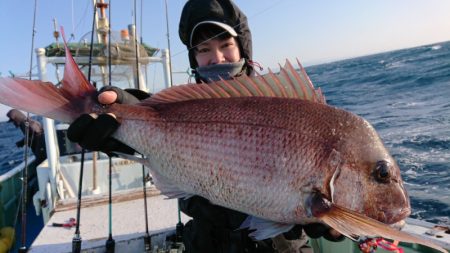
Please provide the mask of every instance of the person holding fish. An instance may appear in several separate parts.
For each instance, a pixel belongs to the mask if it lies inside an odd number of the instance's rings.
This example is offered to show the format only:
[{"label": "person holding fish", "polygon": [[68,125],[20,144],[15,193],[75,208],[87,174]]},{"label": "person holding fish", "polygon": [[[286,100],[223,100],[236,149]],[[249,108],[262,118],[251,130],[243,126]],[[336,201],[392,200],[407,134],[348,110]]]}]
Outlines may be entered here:
[{"label": "person holding fish", "polygon": [[[33,164],[38,165],[42,162],[47,158],[46,151],[44,133],[43,129],[41,125],[38,121],[28,118],[20,111],[16,109],[12,109],[6,113],[8,118],[9,118],[8,122],[13,123],[15,127],[20,129],[25,136],[26,134],[26,124],[30,125],[29,126],[29,138],[27,145],[29,146],[35,157]],[[16,142],[16,146],[20,148],[24,146],[26,141],[24,136],[22,139]]]},{"label": "person holding fish", "polygon": [[[252,58],[252,41],[251,34],[245,14],[231,0],[190,0],[185,5],[182,12],[179,25],[179,35],[182,42],[187,46],[190,65],[197,83],[214,81],[242,75],[253,76],[254,72]],[[324,237],[334,241],[344,239],[341,235],[318,223],[305,226],[296,226],[290,231],[271,239],[260,241],[253,241],[248,235],[248,229],[238,229],[248,215],[243,213],[212,204],[207,199],[197,196],[186,199],[180,199],[180,207],[182,211],[193,219],[186,224],[183,235],[183,241],[188,252],[302,252],[301,248],[306,242],[305,235],[302,236],[302,228],[312,238]],[[91,115],[84,114],[71,124],[68,134],[70,138],[88,150],[98,150],[108,153],[115,151],[134,154],[134,150],[118,141],[110,137],[119,126],[118,121],[112,116],[108,114],[99,115],[95,120]],[[98,101],[103,104],[122,103],[131,105],[151,96],[138,90],[122,90],[116,87],[104,87],[98,97]]]},{"label": "person holding fish", "polygon": [[[132,91],[105,91],[99,93],[83,74],[73,58],[64,38],[66,59],[62,85],[58,87],[47,82],[15,78],[0,78],[0,103],[18,109],[71,124],[69,138],[88,149],[105,151],[110,154],[122,152],[122,156],[147,166],[151,171],[156,187],[168,198],[183,198],[180,207],[194,219],[187,224],[183,238],[188,252],[306,252],[295,246],[302,229],[311,237],[320,236],[332,239],[335,231],[361,244],[382,246],[383,238],[424,245],[442,252],[448,252],[429,239],[398,230],[411,212],[410,200],[401,176],[400,168],[385,146],[373,126],[365,119],[353,113],[327,104],[320,88],[315,89],[303,68],[296,70],[288,60],[279,73],[251,76],[250,54],[245,58],[244,46],[250,47],[250,33],[243,37],[245,15],[229,0],[189,0],[183,11],[180,29],[181,40],[187,45],[193,60],[191,64],[197,71],[197,77],[212,80],[222,65],[230,73],[239,75],[228,80],[176,86],[160,91],[136,105],[126,104],[127,95],[138,97],[143,94]],[[215,36],[195,46],[196,38],[205,24],[219,26],[228,37]],[[239,70],[239,66],[229,60],[243,59],[242,71],[231,72],[230,68]],[[124,154],[135,150],[145,157]],[[112,99],[105,103],[105,94]],[[98,143],[91,147],[88,142]],[[85,139],[90,135],[94,141]]]}]

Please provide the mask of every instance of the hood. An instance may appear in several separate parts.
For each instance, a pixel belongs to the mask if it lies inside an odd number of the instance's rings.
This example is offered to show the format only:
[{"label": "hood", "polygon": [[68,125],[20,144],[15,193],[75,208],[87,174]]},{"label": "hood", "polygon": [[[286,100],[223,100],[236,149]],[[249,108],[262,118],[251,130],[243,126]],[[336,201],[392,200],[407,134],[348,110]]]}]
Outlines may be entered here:
[{"label": "hood", "polygon": [[20,123],[25,121],[26,120],[26,116],[20,111],[16,109],[9,110],[6,116],[9,118],[8,122],[13,122],[16,126],[20,124]]},{"label": "hood", "polygon": [[[252,59],[252,41],[251,34],[245,14],[230,0],[189,0],[183,8],[179,24],[179,35],[181,40],[187,47],[189,51],[189,56],[190,68],[195,69],[198,65],[194,56],[194,50],[190,50],[190,38],[193,28],[198,24],[205,21],[211,21],[220,22],[230,26],[235,30],[237,34],[236,38],[239,45],[242,58],[246,59],[246,62]],[[247,65],[246,73],[250,75],[253,71],[251,66]]]}]

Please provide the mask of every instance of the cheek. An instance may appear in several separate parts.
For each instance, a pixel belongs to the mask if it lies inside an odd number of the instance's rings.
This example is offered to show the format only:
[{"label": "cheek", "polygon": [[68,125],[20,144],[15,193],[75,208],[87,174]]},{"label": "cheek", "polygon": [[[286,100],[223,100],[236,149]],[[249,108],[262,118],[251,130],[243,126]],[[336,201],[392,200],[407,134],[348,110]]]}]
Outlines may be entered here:
[{"label": "cheek", "polygon": [[337,184],[334,196],[335,203],[339,205],[355,211],[362,211],[365,201],[365,196],[363,184],[357,181],[355,182],[341,184]]},{"label": "cheek", "polygon": [[237,47],[233,47],[235,48],[230,48],[230,49],[225,51],[224,53],[224,57],[227,61],[228,62],[238,62],[241,58],[239,50]]},{"label": "cheek", "polygon": [[364,207],[367,189],[366,188],[365,179],[360,175],[354,171],[346,169],[342,169],[338,177],[335,181],[334,186],[334,192],[333,197],[334,203],[340,206],[350,209],[354,211],[361,211]]},{"label": "cheek", "polygon": [[195,57],[196,60],[199,67],[205,66],[208,65],[208,57],[204,54],[197,54]]}]

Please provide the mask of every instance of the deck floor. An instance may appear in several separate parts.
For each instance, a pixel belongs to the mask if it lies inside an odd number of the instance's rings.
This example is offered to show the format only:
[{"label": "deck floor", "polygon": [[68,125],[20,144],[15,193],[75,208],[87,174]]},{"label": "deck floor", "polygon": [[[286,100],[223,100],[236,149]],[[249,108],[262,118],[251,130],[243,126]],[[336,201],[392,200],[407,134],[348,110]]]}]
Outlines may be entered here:
[{"label": "deck floor", "polygon": [[[144,203],[143,198],[122,202],[114,203],[112,209],[113,226],[112,230],[113,238],[116,242],[131,240],[141,237],[145,234]],[[53,223],[63,223],[76,216],[76,209],[56,212],[50,219],[34,242],[29,252],[33,253],[64,252],[72,252],[72,241],[75,231],[75,227],[70,228],[56,227],[52,226]],[[104,246],[109,234],[108,211],[109,209],[107,204],[104,204],[85,208],[82,208],[80,216],[81,223],[80,228],[80,232],[82,240],[82,249],[90,249]],[[164,196],[158,195],[147,198],[148,208],[149,234],[157,234],[174,228],[178,221],[177,200],[166,200]],[[186,223],[190,218],[182,214],[182,223]]]}]

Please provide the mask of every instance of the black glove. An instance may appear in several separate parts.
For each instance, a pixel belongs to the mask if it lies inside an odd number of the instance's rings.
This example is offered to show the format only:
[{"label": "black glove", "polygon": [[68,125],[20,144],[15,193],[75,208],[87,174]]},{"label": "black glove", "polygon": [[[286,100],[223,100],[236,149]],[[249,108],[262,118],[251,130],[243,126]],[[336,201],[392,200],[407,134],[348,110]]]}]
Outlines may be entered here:
[{"label": "black glove", "polygon": [[284,237],[288,240],[296,240],[301,238],[302,232],[303,231],[305,231],[306,235],[310,238],[315,239],[322,237],[330,241],[337,242],[344,240],[345,238],[344,236],[336,232],[329,227],[323,224],[319,223],[310,223],[312,224],[301,225],[297,225],[293,227],[290,231],[283,233]]},{"label": "black glove", "polygon": [[114,117],[108,114],[100,114],[96,120],[91,116],[87,114],[83,114],[70,125],[67,133],[69,140],[79,143],[79,145],[86,149],[94,151],[101,151],[106,153],[109,155],[114,151],[130,154],[134,154],[135,151],[131,148],[110,136],[116,131],[120,124]]},{"label": "black glove", "polygon": [[135,104],[140,102],[140,100],[143,100],[150,97],[152,95],[149,93],[147,93],[138,89],[127,89],[123,90],[117,87],[111,86],[104,86],[99,90],[99,94],[105,91],[113,91],[117,94],[117,98],[115,102],[115,103],[126,104]]},{"label": "black glove", "polygon": [[[136,152],[131,148],[110,136],[116,131],[120,124],[115,118],[107,114],[100,115],[95,119],[86,113],[75,120],[70,126],[67,133],[69,140],[79,143],[80,146],[86,149],[94,151],[101,151],[106,153],[110,156],[113,151],[130,154],[134,154]],[[133,93],[127,92],[117,87],[111,86],[106,86],[101,89],[99,94],[105,91],[113,91],[118,95],[115,103],[128,104],[134,104],[139,102],[139,99],[134,96]],[[144,92],[134,92],[143,96]]]},{"label": "black glove", "polygon": [[303,227],[300,225],[295,225],[292,229],[287,232],[283,233],[283,236],[288,240],[296,240],[301,238],[302,232]]},{"label": "black glove", "polygon": [[148,93],[138,89],[125,89],[125,92],[131,95],[139,100],[143,100],[148,98],[152,96],[152,94],[150,93]]},{"label": "black glove", "polygon": [[311,223],[309,224],[303,225],[303,229],[307,235],[309,237],[315,239],[322,237],[330,241],[336,242],[340,242],[346,238],[333,229],[321,223]]}]

